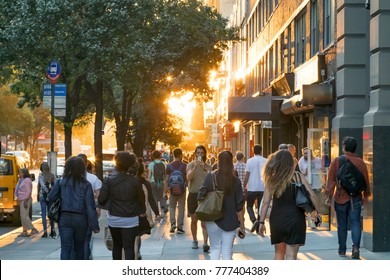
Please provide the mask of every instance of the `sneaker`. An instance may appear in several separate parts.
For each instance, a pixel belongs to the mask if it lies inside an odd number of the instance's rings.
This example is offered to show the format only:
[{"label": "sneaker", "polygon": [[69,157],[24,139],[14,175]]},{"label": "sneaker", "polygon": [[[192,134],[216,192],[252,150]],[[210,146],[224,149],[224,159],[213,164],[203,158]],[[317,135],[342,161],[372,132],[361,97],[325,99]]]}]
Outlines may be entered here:
[{"label": "sneaker", "polygon": [[208,253],[210,249],[210,246],[206,243],[204,244],[203,245],[203,252]]},{"label": "sneaker", "polygon": [[199,248],[198,245],[198,241],[194,240],[192,243],[192,249],[198,249]]},{"label": "sneaker", "polygon": [[47,232],[45,231],[42,236],[42,238],[47,238],[48,236]]},{"label": "sneaker", "polygon": [[253,224],[251,230],[252,233],[256,231],[258,231],[259,226],[259,222],[257,219]]},{"label": "sneaker", "polygon": [[180,226],[177,230],[177,233],[180,234],[184,234],[185,232]]},{"label": "sneaker", "polygon": [[55,231],[52,230],[50,234],[50,236],[54,239],[56,239],[57,236]]},{"label": "sneaker", "polygon": [[174,233],[176,228],[176,226],[174,225],[172,225],[170,231],[170,233]]},{"label": "sneaker", "polygon": [[38,230],[34,228],[31,232],[30,235],[31,236],[35,235],[39,233]]},{"label": "sneaker", "polygon": [[28,233],[25,231],[22,232],[22,233],[17,236],[18,237],[29,237]]},{"label": "sneaker", "polygon": [[344,257],[346,256],[346,252],[344,251],[338,251],[339,256]]}]

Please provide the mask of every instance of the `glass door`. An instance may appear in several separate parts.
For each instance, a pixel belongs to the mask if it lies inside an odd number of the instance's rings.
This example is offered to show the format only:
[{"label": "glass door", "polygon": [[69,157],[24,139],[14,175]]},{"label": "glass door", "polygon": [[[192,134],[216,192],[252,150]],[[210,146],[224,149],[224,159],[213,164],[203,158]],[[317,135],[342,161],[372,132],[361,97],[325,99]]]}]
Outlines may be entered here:
[{"label": "glass door", "polygon": [[330,152],[329,129],[325,128],[309,128],[307,136],[308,150],[308,158],[312,160],[308,160],[308,174],[307,178],[312,187],[312,188],[317,195],[320,201],[323,214],[322,219],[323,219],[322,226],[330,230],[330,216],[330,207],[325,204],[325,191],[327,179],[327,174],[330,163]]}]

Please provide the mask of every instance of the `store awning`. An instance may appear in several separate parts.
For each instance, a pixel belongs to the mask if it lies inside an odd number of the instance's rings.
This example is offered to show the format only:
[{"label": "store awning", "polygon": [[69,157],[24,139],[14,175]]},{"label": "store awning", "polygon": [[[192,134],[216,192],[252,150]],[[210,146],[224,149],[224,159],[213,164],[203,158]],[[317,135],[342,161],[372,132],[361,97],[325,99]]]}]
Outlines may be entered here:
[{"label": "store awning", "polygon": [[244,97],[232,96],[228,98],[228,118],[230,121],[243,120],[275,120],[280,118],[280,105],[284,98],[272,96]]}]

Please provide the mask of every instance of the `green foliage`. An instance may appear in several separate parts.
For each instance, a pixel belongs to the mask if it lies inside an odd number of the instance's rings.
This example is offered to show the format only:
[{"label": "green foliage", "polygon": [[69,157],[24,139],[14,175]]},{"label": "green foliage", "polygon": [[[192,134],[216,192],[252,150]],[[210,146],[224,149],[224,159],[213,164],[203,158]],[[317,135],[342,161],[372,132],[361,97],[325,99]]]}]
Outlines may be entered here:
[{"label": "green foliage", "polygon": [[[132,142],[151,143],[163,138],[170,144],[179,141],[181,133],[175,130],[166,109],[154,110],[155,104],[165,106],[164,101],[172,90],[176,92],[191,90],[200,98],[209,98],[212,92],[208,85],[209,71],[217,68],[228,41],[237,39],[235,28],[227,28],[227,20],[213,9],[204,5],[201,0],[77,0],[37,0],[33,1],[17,0],[1,0],[0,8],[0,84],[11,79],[15,81],[11,87],[11,91],[19,96],[19,107],[28,102],[30,107],[37,107],[42,99],[43,84],[48,82],[44,75],[48,62],[56,58],[63,68],[59,82],[67,83],[67,117],[62,120],[66,127],[84,123],[82,117],[93,112],[99,81],[103,86],[105,115],[116,119],[118,130],[123,130],[118,135],[124,139],[129,138]],[[169,73],[173,78],[173,82],[167,83],[166,78]]]}]

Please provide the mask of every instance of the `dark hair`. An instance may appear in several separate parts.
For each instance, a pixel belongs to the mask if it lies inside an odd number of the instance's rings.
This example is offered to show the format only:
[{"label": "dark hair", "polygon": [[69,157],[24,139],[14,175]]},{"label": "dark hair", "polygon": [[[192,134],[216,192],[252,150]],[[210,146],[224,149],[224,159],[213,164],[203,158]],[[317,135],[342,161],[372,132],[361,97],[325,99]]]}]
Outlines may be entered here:
[{"label": "dark hair", "polygon": [[72,177],[75,179],[79,180],[83,178],[85,174],[86,170],[86,166],[82,158],[75,156],[68,158],[65,163],[64,172],[63,177]]},{"label": "dark hair", "polygon": [[152,153],[152,157],[153,161],[155,159],[160,159],[161,157],[162,156],[160,151],[156,150],[155,149]]},{"label": "dark hair", "polygon": [[182,151],[183,150],[179,148],[175,148],[173,151],[173,154],[175,158],[178,158],[183,155]]},{"label": "dark hair", "polygon": [[197,150],[200,149],[204,151],[204,155],[202,159],[203,159],[204,163],[206,161],[207,157],[207,152],[206,148],[202,145],[198,145],[195,149],[195,151],[194,155],[195,155]]},{"label": "dark hair", "polygon": [[234,176],[233,156],[230,151],[225,150],[225,151],[220,152],[218,156],[218,168],[216,172],[217,181],[217,185],[221,187],[226,194],[229,194],[233,192],[233,184],[232,184]]},{"label": "dark hair", "polygon": [[238,151],[237,153],[236,151],[236,158],[239,162],[240,161],[244,158],[244,154],[242,152]]},{"label": "dark hair", "polygon": [[357,142],[355,138],[350,136],[347,136],[343,138],[342,145],[344,146],[344,150],[347,152],[355,153],[357,146]]},{"label": "dark hair", "polygon": [[31,177],[29,172],[27,168],[21,168],[20,171],[23,175],[23,178],[30,178]]},{"label": "dark hair", "polygon": [[257,145],[254,146],[254,154],[257,155],[261,154],[262,150],[262,146],[257,144]]},{"label": "dark hair", "polygon": [[86,166],[88,164],[88,160],[86,155],[82,153],[81,153],[76,156],[79,157],[83,160],[83,161]]},{"label": "dark hair", "polygon": [[93,171],[93,163],[89,160],[87,160],[87,168],[86,166],[87,172],[92,173]]},{"label": "dark hair", "polygon": [[121,171],[123,171],[128,172],[129,168],[133,166],[136,161],[136,157],[133,155],[126,151],[117,151],[114,158],[115,162],[115,165],[118,172]]}]

